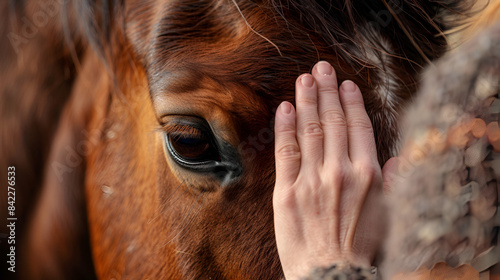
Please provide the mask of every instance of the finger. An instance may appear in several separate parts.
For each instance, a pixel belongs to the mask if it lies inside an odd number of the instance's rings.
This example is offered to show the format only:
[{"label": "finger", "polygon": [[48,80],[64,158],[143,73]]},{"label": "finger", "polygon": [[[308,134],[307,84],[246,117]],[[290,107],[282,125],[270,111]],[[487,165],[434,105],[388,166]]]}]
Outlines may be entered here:
[{"label": "finger", "polygon": [[303,74],[297,79],[296,86],[296,97],[297,119],[297,137],[301,153],[301,163],[303,167],[307,169],[312,168],[316,169],[323,160],[323,133],[319,119],[318,112],[317,86],[312,75],[308,74]]},{"label": "finger", "polygon": [[333,161],[331,160],[343,162],[348,158],[347,149],[348,149],[347,136],[346,120],[339,97],[338,84],[335,70],[328,62],[320,61],[315,66],[312,72],[318,85],[318,102],[320,121],[323,129],[324,137],[324,162]]},{"label": "finger", "polygon": [[285,101],[280,104],[276,113],[275,126],[275,147],[276,169],[276,186],[290,186],[295,182],[300,168],[301,155],[298,143],[296,137],[296,126],[295,111],[292,104]]},{"label": "finger", "polygon": [[392,157],[385,163],[382,169],[383,185],[385,195],[386,194],[391,194],[397,179],[398,171],[399,158],[397,157]]},{"label": "finger", "polygon": [[377,160],[376,147],[372,125],[364,106],[363,98],[359,88],[351,81],[344,81],[339,89],[341,104],[346,116],[347,125],[348,145],[349,156],[352,162],[359,161],[372,162]]}]

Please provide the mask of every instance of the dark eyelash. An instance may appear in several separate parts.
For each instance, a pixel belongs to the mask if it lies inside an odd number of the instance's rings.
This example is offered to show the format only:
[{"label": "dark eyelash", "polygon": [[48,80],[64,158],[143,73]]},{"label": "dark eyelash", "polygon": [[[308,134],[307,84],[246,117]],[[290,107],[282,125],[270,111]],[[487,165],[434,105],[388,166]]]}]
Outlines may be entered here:
[{"label": "dark eyelash", "polygon": [[203,138],[207,137],[207,135],[202,128],[200,128],[194,125],[189,124],[175,123],[167,123],[162,126],[162,130],[168,134],[176,134],[179,136],[189,137],[196,138]]}]

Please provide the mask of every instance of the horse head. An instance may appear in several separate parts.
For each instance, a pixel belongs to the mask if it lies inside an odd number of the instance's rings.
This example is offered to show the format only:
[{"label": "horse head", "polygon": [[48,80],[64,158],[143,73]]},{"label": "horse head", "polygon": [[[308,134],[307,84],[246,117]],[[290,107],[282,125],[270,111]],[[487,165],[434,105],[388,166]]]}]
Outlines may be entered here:
[{"label": "horse head", "polygon": [[[65,273],[93,269],[99,278],[212,279],[279,279],[282,275],[274,239],[272,201],[274,170],[273,115],[280,102],[294,99],[294,81],[299,74],[309,71],[316,61],[325,60],[333,64],[340,82],[349,78],[360,86],[375,132],[380,164],[396,154],[399,134],[398,117],[417,89],[419,73],[426,64],[443,54],[447,47],[445,38],[439,35],[447,28],[446,13],[460,11],[459,1],[393,1],[231,0],[125,1],[63,1],[60,42],[68,45],[67,57],[73,58],[73,78],[46,164],[41,193],[30,229],[28,250],[32,277],[65,278]],[[43,257],[34,252],[48,252]]]}]

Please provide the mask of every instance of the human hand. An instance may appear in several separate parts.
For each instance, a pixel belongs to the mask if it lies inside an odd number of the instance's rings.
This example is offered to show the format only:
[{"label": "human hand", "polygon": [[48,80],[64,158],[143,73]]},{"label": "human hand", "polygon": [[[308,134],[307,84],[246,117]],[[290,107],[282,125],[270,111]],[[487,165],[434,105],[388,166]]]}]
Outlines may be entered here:
[{"label": "human hand", "polygon": [[312,268],[345,262],[361,266],[369,267],[376,251],[381,233],[381,212],[382,174],[378,161],[372,125],[364,107],[363,98],[359,89],[352,81],[346,81],[338,88],[335,70],[326,62],[318,62],[310,74],[303,74],[296,80],[296,112],[291,103],[283,102],[279,107],[276,114],[275,130],[276,180],[273,201],[275,229],[277,246],[285,276],[287,280],[297,279],[308,275]]}]

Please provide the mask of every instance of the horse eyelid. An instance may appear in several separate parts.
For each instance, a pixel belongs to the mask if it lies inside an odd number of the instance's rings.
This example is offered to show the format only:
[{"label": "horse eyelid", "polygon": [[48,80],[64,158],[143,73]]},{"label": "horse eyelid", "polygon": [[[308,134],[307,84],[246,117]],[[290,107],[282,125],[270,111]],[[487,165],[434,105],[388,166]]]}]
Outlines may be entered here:
[{"label": "horse eyelid", "polygon": [[175,132],[179,132],[184,133],[188,135],[194,136],[198,136],[202,135],[204,131],[196,125],[177,123],[171,124],[167,123],[162,126],[164,130],[168,133]]}]

